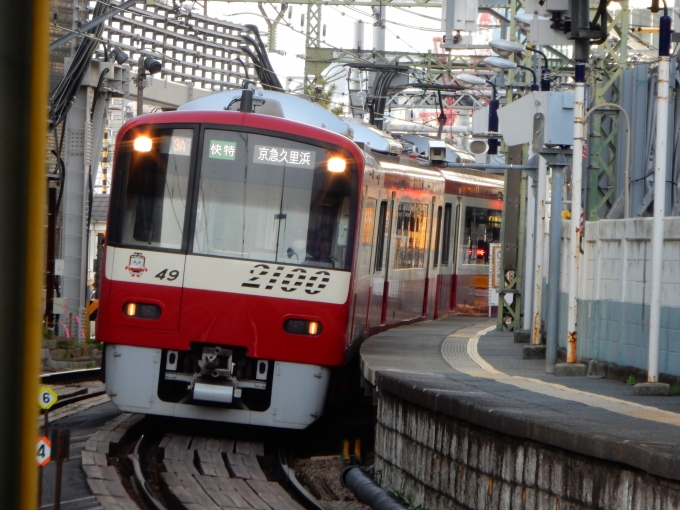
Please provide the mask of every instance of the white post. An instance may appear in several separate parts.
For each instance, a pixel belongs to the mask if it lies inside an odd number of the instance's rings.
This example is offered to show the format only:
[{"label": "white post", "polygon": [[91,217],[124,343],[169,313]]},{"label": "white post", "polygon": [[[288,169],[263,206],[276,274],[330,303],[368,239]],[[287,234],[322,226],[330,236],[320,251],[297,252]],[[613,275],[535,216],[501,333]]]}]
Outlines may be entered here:
[{"label": "white post", "polygon": [[385,28],[386,6],[373,6],[372,8],[374,16],[376,20],[374,24],[373,33],[373,49],[377,51],[385,51]]},{"label": "white post", "polygon": [[567,363],[576,363],[577,321],[578,290],[579,272],[580,244],[581,198],[583,160],[583,146],[585,131],[584,119],[585,115],[585,82],[576,82],[574,93],[574,133],[571,188],[570,250],[569,267],[568,312]]},{"label": "white post", "polygon": [[537,201],[540,200],[537,188],[532,189],[534,185],[534,181],[531,177],[527,176],[527,183],[526,226],[526,245],[524,291],[523,296],[526,296],[523,303],[523,315],[522,330],[526,331],[530,330],[532,321],[532,294],[534,273],[531,269],[534,267],[535,251],[535,238],[536,216],[535,214]]},{"label": "white post", "polygon": [[648,358],[648,382],[653,383],[658,382],[658,374],[661,297],[662,285],[663,243],[664,239],[663,220],[665,213],[665,182],[666,182],[669,84],[670,56],[660,56],[658,71],[657,111],[655,157],[654,198],[651,249],[652,256],[651,271],[651,290]]},{"label": "white post", "polygon": [[533,320],[531,338],[531,343],[536,345],[541,343],[541,328],[542,318],[541,316],[543,268],[544,264],[544,241],[547,224],[546,217],[547,163],[545,159],[539,156],[539,160],[536,195],[537,205],[536,214],[537,218],[534,255],[534,266],[535,266],[533,290],[533,311],[532,316]]}]

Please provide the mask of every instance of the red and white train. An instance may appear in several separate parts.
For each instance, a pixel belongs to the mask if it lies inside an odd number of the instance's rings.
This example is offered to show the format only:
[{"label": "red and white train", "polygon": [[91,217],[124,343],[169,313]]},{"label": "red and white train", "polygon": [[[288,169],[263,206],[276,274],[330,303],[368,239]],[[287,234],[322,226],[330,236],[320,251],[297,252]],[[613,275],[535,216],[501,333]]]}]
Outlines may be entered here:
[{"label": "red and white train", "polygon": [[[120,130],[117,143],[97,331],[98,339],[105,342],[105,377],[108,394],[122,411],[297,429],[306,427],[322,414],[332,367],[343,367],[364,339],[377,332],[412,321],[437,318],[454,313],[483,313],[487,312],[489,243],[499,240],[502,181],[477,171],[457,172],[405,163],[397,157],[376,157],[339,133],[274,116],[228,110],[234,102],[222,105],[218,95],[211,96],[215,107],[146,115],[129,122]],[[270,92],[268,108],[281,112]]]}]

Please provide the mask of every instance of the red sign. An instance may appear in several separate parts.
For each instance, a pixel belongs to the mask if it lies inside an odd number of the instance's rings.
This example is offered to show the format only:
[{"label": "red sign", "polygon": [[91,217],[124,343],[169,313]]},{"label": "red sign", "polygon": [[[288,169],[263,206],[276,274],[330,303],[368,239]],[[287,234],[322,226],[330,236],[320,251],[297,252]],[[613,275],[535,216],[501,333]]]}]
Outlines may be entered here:
[{"label": "red sign", "polygon": [[48,438],[43,436],[38,438],[37,445],[37,460],[38,466],[42,467],[46,465],[50,462],[51,456],[51,443]]}]

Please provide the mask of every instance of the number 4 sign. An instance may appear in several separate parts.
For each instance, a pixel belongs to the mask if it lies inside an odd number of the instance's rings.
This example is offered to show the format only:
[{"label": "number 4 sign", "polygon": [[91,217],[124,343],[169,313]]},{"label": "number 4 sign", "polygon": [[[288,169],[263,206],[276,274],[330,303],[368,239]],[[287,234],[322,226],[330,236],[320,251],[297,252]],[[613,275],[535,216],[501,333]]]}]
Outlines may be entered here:
[{"label": "number 4 sign", "polygon": [[58,399],[57,394],[48,386],[44,386],[39,390],[38,404],[42,409],[47,410],[51,408]]},{"label": "number 4 sign", "polygon": [[42,467],[50,462],[51,454],[51,443],[47,437],[39,437],[37,444],[37,462],[38,466]]}]

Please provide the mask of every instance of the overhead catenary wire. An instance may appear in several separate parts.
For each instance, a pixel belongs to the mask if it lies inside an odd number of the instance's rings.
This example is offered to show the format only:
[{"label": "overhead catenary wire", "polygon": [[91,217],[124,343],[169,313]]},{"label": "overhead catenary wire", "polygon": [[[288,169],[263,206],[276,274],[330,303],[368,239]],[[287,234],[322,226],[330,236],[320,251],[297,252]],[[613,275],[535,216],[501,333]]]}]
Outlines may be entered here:
[{"label": "overhead catenary wire", "polygon": [[[77,48],[71,64],[65,76],[57,86],[50,96],[50,113],[49,117],[52,128],[62,122],[69,110],[72,104],[72,100],[75,96],[84,78],[85,73],[89,66],[91,57],[95,49],[98,42],[85,36],[81,41]],[[111,9],[110,1],[99,0],[93,12],[93,17],[98,17],[104,14]],[[104,28],[103,23],[87,31],[87,34],[92,35],[99,39]]]},{"label": "overhead catenary wire", "polygon": [[[256,25],[246,25],[245,28],[254,34],[254,39],[246,35],[248,44],[252,47],[251,54],[244,52],[250,58],[264,88],[283,91],[279,79],[280,75],[274,71]],[[200,27],[189,25],[195,37],[210,40],[214,44],[223,47],[227,47],[215,41],[209,36],[200,32]],[[384,103],[393,96],[387,96],[386,91],[372,96],[375,101]],[[422,78],[411,71],[407,72],[396,71],[396,74],[409,77],[414,76],[419,82]],[[283,23],[290,29],[302,35],[307,35],[293,27],[283,18]],[[143,51],[155,53],[171,60],[178,61],[155,50],[145,49]],[[328,100],[329,104],[347,106],[344,102]],[[100,38],[101,32],[96,40],[105,44],[114,42]],[[324,42],[326,46],[339,51],[347,51]],[[313,96],[289,92],[293,94],[313,99]],[[360,57],[358,59],[372,65],[370,60]],[[336,75],[340,76],[344,71],[339,71],[329,79],[333,79]],[[86,38],[94,39],[93,34],[85,34]],[[137,12],[130,9],[125,9],[132,13]],[[428,81],[433,82],[431,78],[427,76]],[[385,118],[393,118],[388,115],[384,115]],[[277,8],[268,0],[275,10]],[[104,0],[97,0],[102,4]],[[236,48],[228,47],[232,51]],[[243,66],[246,71],[248,66]],[[419,54],[425,56],[424,52]]]}]

